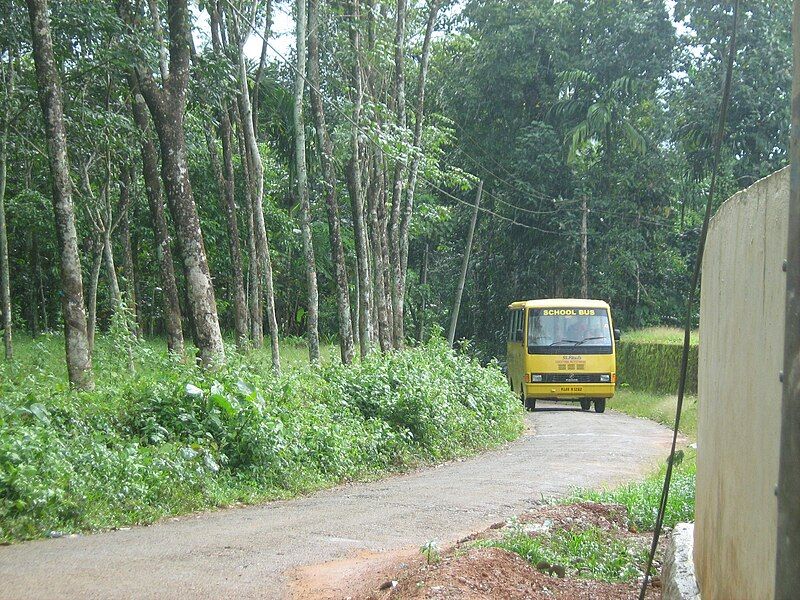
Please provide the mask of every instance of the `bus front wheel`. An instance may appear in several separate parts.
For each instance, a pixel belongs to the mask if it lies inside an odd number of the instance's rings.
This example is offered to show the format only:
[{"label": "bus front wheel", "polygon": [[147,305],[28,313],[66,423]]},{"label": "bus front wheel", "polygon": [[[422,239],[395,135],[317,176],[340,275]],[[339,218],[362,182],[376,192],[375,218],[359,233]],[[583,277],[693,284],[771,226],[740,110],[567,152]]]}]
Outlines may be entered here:
[{"label": "bus front wheel", "polygon": [[585,411],[589,411],[591,407],[591,400],[587,399],[581,399],[580,402],[581,410]]},{"label": "bus front wheel", "polygon": [[535,410],[536,403],[536,399],[534,398],[526,398],[524,402],[524,405],[526,410],[531,412]]},{"label": "bus front wheel", "polygon": [[606,403],[606,399],[598,399],[594,401],[594,408],[596,413],[602,413],[605,411]]}]

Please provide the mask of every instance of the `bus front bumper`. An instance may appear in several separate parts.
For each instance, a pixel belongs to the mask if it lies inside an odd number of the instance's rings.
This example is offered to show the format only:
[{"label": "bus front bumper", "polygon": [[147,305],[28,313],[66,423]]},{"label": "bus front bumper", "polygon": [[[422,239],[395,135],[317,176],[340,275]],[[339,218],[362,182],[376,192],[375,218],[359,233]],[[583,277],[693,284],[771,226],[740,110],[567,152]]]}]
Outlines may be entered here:
[{"label": "bus front bumper", "polygon": [[578,400],[589,398],[609,398],[613,396],[615,391],[615,383],[564,384],[542,383],[527,383],[525,386],[526,398],[545,399]]}]

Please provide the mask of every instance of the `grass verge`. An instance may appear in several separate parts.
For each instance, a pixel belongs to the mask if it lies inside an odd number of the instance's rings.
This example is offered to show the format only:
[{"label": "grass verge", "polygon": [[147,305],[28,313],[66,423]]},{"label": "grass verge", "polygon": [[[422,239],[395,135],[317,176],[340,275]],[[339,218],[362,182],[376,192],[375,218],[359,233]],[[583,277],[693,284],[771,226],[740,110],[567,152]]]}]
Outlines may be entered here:
[{"label": "grass verge", "polygon": [[491,545],[516,553],[535,567],[543,564],[579,566],[575,571],[580,578],[611,582],[626,582],[633,581],[640,576],[647,557],[647,550],[640,540],[632,541],[612,532],[596,527],[570,529],[559,529],[547,534],[532,536],[522,530],[513,530]]},{"label": "grass verge", "polygon": [[441,338],[404,352],[376,353],[348,367],[333,359],[321,367],[289,367],[277,378],[268,367],[268,351],[229,356],[227,365],[211,373],[170,357],[152,344],[134,341],[135,373],[129,372],[126,344],[112,338],[100,340],[95,353],[96,389],[90,392],[70,392],[63,379],[63,339],[50,335],[20,348],[18,363],[0,366],[0,540],[8,541],[151,522],[162,517],[222,505],[286,497],[349,480],[374,478],[382,474],[464,455],[513,439],[522,431],[522,411],[498,368],[485,368],[467,356],[452,352]]},{"label": "grass verge", "polygon": [[[668,427],[673,428],[677,401],[677,397],[673,394],[658,394],[626,388],[617,389],[615,396],[607,402],[609,408],[634,416],[650,419]],[[697,428],[697,396],[685,396],[681,414],[680,432],[692,440],[696,440]]]},{"label": "grass verge", "polygon": [[[652,531],[654,528],[663,486],[666,465],[662,465],[657,471],[652,473],[642,481],[623,485],[613,489],[604,491],[580,490],[567,498],[566,502],[588,501],[623,505],[632,524],[640,531]],[[671,528],[678,522],[689,522],[694,520],[695,495],[696,453],[692,448],[677,452],[676,465],[673,472],[667,507],[664,518],[664,527]]]}]

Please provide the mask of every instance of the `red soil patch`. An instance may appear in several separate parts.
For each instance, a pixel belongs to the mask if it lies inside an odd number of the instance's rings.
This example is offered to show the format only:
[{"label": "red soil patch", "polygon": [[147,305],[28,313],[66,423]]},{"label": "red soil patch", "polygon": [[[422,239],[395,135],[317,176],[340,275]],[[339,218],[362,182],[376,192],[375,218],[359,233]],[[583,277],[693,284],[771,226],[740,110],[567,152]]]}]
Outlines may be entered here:
[{"label": "red soil patch", "polygon": [[[567,577],[560,578],[541,572],[514,553],[498,548],[475,548],[471,542],[476,540],[499,539],[507,532],[506,523],[501,522],[461,540],[453,546],[443,550],[440,563],[428,565],[417,548],[384,553],[363,552],[351,558],[298,569],[291,574],[290,592],[292,598],[331,600],[477,600],[500,599],[523,600],[558,599],[566,600],[637,599],[639,583],[609,583],[575,577],[575,571],[567,566]],[[646,546],[649,540],[650,533],[637,533],[630,524],[625,507],[621,505],[583,502],[571,504],[540,505],[519,516],[516,523],[533,537],[551,530],[569,530],[595,527],[611,532],[617,537],[634,538]],[[655,585],[648,590],[647,599],[661,598],[660,581],[655,577]],[[654,566],[660,571],[660,560]]]},{"label": "red soil patch", "polygon": [[447,556],[437,565],[425,565],[403,577],[388,598],[399,600],[432,600],[437,599],[478,600],[493,598],[515,600],[542,600],[546,599],[593,600],[601,599],[616,600],[637,598],[638,592],[636,584],[617,584],[571,578],[560,579],[546,575],[538,571],[517,555],[499,548],[476,548],[461,554]]}]

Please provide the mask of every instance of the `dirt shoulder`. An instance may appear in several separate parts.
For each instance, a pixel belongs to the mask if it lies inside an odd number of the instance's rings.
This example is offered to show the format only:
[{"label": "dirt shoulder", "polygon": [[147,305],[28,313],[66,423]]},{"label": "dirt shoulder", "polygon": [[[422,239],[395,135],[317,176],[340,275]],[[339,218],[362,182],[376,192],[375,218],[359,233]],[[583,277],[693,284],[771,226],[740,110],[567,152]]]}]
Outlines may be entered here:
[{"label": "dirt shoulder", "polygon": [[[297,570],[289,587],[293,598],[369,600],[475,600],[492,598],[518,600],[562,599],[567,600],[630,600],[638,597],[640,581],[635,579],[625,582],[608,582],[585,577],[586,564],[577,559],[563,565],[538,562],[535,566],[515,552],[491,545],[512,535],[536,538],[555,531],[580,533],[589,530],[598,530],[623,543],[632,551],[646,549],[652,536],[649,532],[637,532],[628,518],[623,505],[581,502],[566,505],[542,504],[505,523],[498,523],[480,532],[467,536],[434,556],[431,562],[417,549],[359,556]],[[656,577],[648,591],[647,598],[660,597],[660,579]],[[659,569],[662,552],[658,552],[656,565]]]}]

